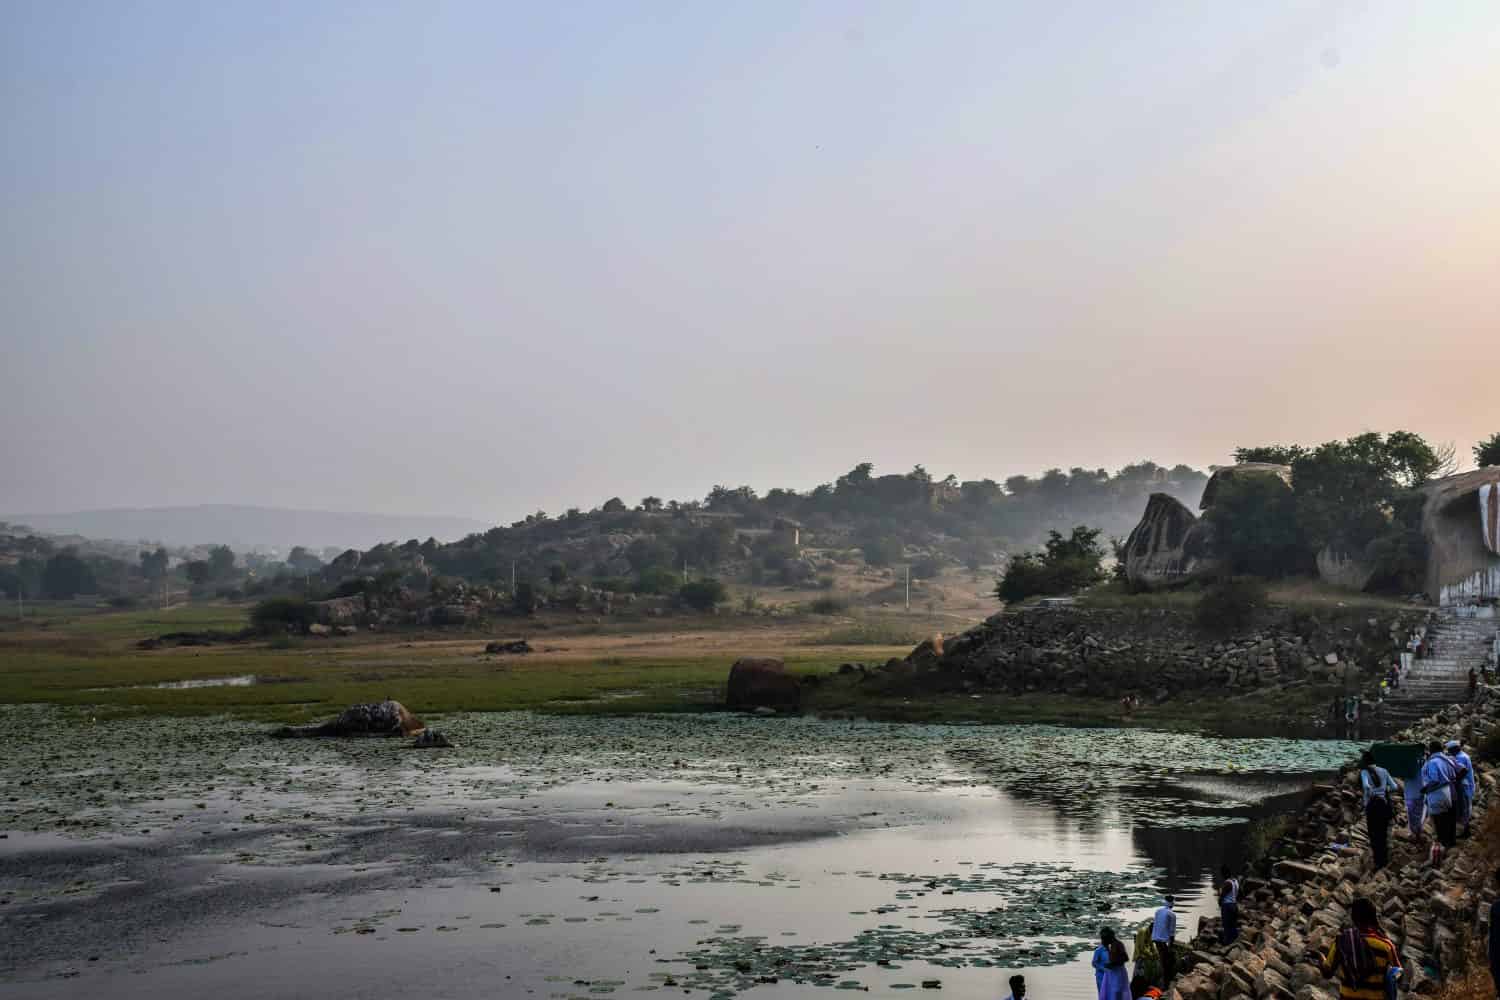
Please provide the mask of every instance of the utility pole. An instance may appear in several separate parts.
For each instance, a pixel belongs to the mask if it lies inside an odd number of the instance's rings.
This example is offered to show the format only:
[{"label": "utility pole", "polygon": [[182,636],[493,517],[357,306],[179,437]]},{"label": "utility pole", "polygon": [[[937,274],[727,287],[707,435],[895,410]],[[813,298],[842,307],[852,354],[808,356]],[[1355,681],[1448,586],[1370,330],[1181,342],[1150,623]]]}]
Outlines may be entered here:
[{"label": "utility pole", "polygon": [[684,560],[683,565],[683,569],[682,580],[685,585],[688,581],[688,564],[687,560]]},{"label": "utility pole", "polygon": [[510,590],[513,596],[516,592],[516,560],[511,560],[510,583]]},{"label": "utility pole", "polygon": [[910,597],[910,564],[905,565],[905,609],[908,614],[911,610]]}]

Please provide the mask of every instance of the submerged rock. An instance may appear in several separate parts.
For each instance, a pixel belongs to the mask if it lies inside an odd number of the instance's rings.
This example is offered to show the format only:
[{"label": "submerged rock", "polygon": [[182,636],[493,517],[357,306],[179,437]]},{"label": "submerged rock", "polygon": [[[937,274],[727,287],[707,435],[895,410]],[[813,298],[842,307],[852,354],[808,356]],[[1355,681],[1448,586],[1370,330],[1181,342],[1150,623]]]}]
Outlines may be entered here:
[{"label": "submerged rock", "polygon": [[452,748],[453,744],[441,731],[433,729],[424,729],[411,744],[412,748],[420,749],[443,748]]},{"label": "submerged rock", "polygon": [[387,700],[383,702],[353,705],[331,720],[316,726],[284,727],[274,732],[273,736],[280,738],[307,737],[392,736],[411,736],[423,732],[425,724],[398,701]]}]

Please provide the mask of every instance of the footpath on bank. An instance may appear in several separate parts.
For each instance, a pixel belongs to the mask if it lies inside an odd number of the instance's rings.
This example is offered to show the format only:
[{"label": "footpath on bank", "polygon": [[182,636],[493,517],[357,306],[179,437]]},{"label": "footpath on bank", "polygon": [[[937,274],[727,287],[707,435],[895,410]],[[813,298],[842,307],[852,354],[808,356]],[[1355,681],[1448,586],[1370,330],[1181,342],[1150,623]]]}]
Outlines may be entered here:
[{"label": "footpath on bank", "polygon": [[[1357,763],[1350,763],[1293,821],[1292,828],[1272,845],[1265,856],[1251,863],[1241,883],[1239,938],[1227,948],[1218,942],[1218,919],[1203,919],[1191,947],[1191,969],[1177,977],[1170,1000],[1334,1000],[1338,983],[1323,976],[1311,956],[1324,952],[1349,918],[1349,905],[1357,897],[1369,898],[1380,912],[1384,929],[1396,944],[1410,973],[1404,988],[1415,994],[1432,995],[1447,981],[1471,971],[1474,961],[1484,973],[1483,943],[1488,932],[1489,905],[1495,894],[1496,817],[1487,816],[1500,782],[1494,761],[1481,756],[1500,742],[1500,689],[1482,686],[1473,702],[1451,707],[1416,723],[1397,738],[1404,742],[1461,740],[1480,764],[1473,813],[1473,835],[1432,863],[1429,853],[1431,836],[1419,843],[1393,823],[1388,867],[1374,872],[1366,835]],[[1349,834],[1351,848],[1339,850],[1330,847],[1340,831]]]}]

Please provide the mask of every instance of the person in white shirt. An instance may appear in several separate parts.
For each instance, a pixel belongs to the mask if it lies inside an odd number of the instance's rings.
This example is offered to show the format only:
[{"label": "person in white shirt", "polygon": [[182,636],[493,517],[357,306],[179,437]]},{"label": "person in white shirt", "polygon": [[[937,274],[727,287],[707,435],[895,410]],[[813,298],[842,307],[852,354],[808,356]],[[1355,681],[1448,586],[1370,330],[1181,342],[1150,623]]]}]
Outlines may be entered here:
[{"label": "person in white shirt", "polygon": [[1169,986],[1175,974],[1175,957],[1173,944],[1176,930],[1176,916],[1172,909],[1174,897],[1168,893],[1165,897],[1165,904],[1154,913],[1152,928],[1152,941],[1158,955],[1162,971],[1162,988]]}]

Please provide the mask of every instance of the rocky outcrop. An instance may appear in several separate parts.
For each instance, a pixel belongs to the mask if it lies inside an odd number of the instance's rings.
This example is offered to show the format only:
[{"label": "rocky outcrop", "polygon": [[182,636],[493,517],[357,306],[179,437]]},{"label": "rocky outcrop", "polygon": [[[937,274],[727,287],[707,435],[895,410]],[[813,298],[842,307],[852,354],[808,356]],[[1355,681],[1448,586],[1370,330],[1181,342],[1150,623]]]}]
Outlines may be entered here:
[{"label": "rocky outcrop", "polygon": [[413,736],[425,730],[425,724],[398,701],[387,700],[382,702],[354,705],[346,709],[335,718],[320,725],[300,727],[285,727],[272,734],[281,738],[298,737]]},{"label": "rocky outcrop", "polygon": [[1358,591],[1363,591],[1375,576],[1376,567],[1358,555],[1340,551],[1330,546],[1326,546],[1316,555],[1316,565],[1320,579],[1325,583]]},{"label": "rocky outcrop", "polygon": [[[1413,842],[1393,825],[1390,864],[1381,872],[1373,872],[1362,816],[1358,771],[1352,763],[1296,817],[1292,829],[1250,865],[1241,882],[1239,940],[1227,949],[1218,942],[1218,919],[1204,919],[1193,947],[1194,967],[1176,981],[1168,1000],[1230,1000],[1234,998],[1320,1000],[1338,995],[1337,984],[1325,979],[1307,956],[1324,951],[1347,920],[1349,902],[1362,895],[1377,904],[1385,930],[1402,953],[1412,994],[1436,993],[1442,971],[1464,968],[1464,944],[1481,931],[1493,889],[1491,870],[1476,841],[1462,841],[1435,866],[1428,861],[1426,845]],[[1458,738],[1471,745],[1483,742],[1500,721],[1500,691],[1484,688],[1476,703],[1452,707],[1417,724],[1401,736],[1404,740],[1423,743]],[[1474,810],[1476,824],[1491,805],[1500,786],[1493,769],[1481,769]],[[1339,851],[1328,848],[1334,833],[1350,832],[1352,847]]]},{"label": "rocky outcrop", "polygon": [[[1134,587],[1152,589],[1182,584],[1214,575],[1223,567],[1214,550],[1213,525],[1207,518],[1199,519],[1185,505],[1166,493],[1154,493],[1149,498],[1143,517],[1128,537],[1124,549],[1126,577]],[[1200,510],[1211,510],[1225,484],[1251,477],[1266,477],[1290,490],[1291,471],[1289,466],[1266,463],[1244,463],[1215,470],[1206,485],[1200,503]]]},{"label": "rocky outcrop", "polygon": [[367,611],[365,599],[361,594],[321,601],[313,602],[317,623],[326,626],[354,624],[363,618]]},{"label": "rocky outcrop", "polygon": [[1210,528],[1177,499],[1165,493],[1155,493],[1150,496],[1143,518],[1129,535],[1124,548],[1126,574],[1131,584],[1137,587],[1155,588],[1188,582],[1215,573],[1219,563],[1212,557],[1209,540]]},{"label": "rocky outcrop", "polygon": [[487,643],[485,647],[485,653],[491,655],[530,654],[534,650],[526,639],[507,641],[495,641]]},{"label": "rocky outcrop", "polygon": [[1490,467],[1437,480],[1424,487],[1426,497],[1422,517],[1422,531],[1427,547],[1426,590],[1430,598],[1442,604],[1461,604],[1474,599],[1500,598],[1500,491],[1500,467]]},{"label": "rocky outcrop", "polygon": [[801,692],[800,685],[795,677],[787,673],[784,662],[776,658],[742,658],[732,665],[728,679],[726,704],[731,708],[751,710],[761,707],[782,710],[792,710],[800,706]]},{"label": "rocky outcrop", "polygon": [[414,749],[429,749],[452,748],[453,744],[443,732],[433,729],[424,729],[409,746]]},{"label": "rocky outcrop", "polygon": [[924,641],[902,664],[903,671],[886,671],[914,692],[951,691],[1050,692],[1099,696],[1132,693],[1154,698],[1207,690],[1243,691],[1295,682],[1364,678],[1375,684],[1412,628],[1428,619],[1428,611],[1418,609],[1370,617],[1368,610],[1329,608],[1313,613],[1273,607],[1264,611],[1255,626],[1226,638],[1210,637],[1199,630],[1189,612],[1150,608],[1103,609],[1075,607],[1010,609],[943,643],[939,651]]}]

